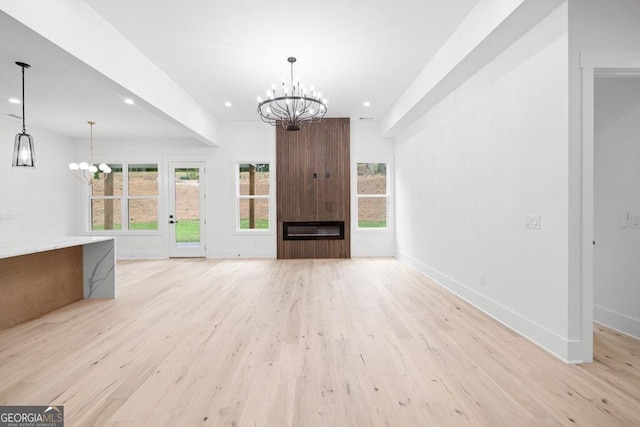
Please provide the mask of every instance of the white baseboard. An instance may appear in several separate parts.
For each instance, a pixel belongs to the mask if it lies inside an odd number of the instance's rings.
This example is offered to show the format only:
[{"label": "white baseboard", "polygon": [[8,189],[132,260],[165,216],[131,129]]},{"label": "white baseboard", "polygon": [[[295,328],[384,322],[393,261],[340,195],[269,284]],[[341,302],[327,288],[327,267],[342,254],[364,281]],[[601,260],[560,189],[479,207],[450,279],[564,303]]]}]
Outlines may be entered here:
[{"label": "white baseboard", "polygon": [[594,305],[594,321],[607,327],[622,333],[636,339],[640,339],[640,320],[598,305]]},{"label": "white baseboard", "polygon": [[380,249],[362,249],[352,250],[352,257],[396,257],[396,252],[392,250]]},{"label": "white baseboard", "polygon": [[566,363],[582,363],[584,360],[571,360],[570,356],[573,352],[569,349],[575,347],[578,343],[570,341],[564,338],[531,320],[526,318],[510,309],[448,276],[428,266],[406,254],[399,252],[397,258],[418,270],[432,280],[466,301],[486,314],[524,337]]},{"label": "white baseboard", "polygon": [[256,251],[247,251],[245,250],[239,251],[219,250],[207,251],[207,258],[226,259],[239,258],[276,258],[276,253],[272,251],[268,250]]},{"label": "white baseboard", "polygon": [[138,251],[117,251],[116,255],[117,259],[121,260],[130,259],[165,259],[167,258],[164,252],[139,251]]}]

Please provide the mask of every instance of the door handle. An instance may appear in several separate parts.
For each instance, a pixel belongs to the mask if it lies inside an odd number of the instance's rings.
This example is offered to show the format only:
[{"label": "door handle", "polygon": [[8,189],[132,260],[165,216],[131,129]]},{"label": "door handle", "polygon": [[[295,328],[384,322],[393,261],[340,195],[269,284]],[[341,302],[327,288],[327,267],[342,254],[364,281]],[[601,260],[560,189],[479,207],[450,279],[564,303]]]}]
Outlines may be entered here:
[{"label": "door handle", "polygon": [[179,222],[177,221],[171,220],[170,219],[169,224],[176,224]]}]

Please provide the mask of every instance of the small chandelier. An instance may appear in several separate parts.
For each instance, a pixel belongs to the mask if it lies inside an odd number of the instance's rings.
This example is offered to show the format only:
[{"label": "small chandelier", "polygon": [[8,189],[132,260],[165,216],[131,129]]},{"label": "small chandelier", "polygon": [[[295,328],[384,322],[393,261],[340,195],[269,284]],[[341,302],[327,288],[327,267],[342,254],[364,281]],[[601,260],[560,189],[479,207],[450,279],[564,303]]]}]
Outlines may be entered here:
[{"label": "small chandelier", "polygon": [[[106,163],[100,163],[98,167],[93,164],[93,127],[96,123],[92,121],[88,121],[91,130],[90,137],[90,157],[88,163],[84,161],[77,163],[70,163],[69,168],[73,173],[74,177],[81,181],[83,183],[90,186],[104,179],[107,174],[111,173],[111,169]],[[100,171],[103,172],[102,177],[100,177]]]},{"label": "small chandelier", "polygon": [[293,65],[296,61],[296,57],[290,57],[286,60],[291,64],[291,85],[288,89],[283,78],[282,83],[282,95],[276,97],[276,84],[272,85],[272,88],[267,90],[267,99],[263,100],[258,96],[258,106],[257,110],[260,116],[263,121],[272,125],[281,124],[288,131],[296,131],[300,130],[300,125],[319,122],[323,118],[327,111],[327,100],[322,98],[322,94],[310,87],[308,92],[298,79],[294,84]]},{"label": "small chandelier", "polygon": [[25,68],[30,68],[30,65],[22,62],[16,62],[16,64],[22,68],[22,121],[23,123],[22,132],[17,134],[15,138],[14,148],[12,162],[12,167],[27,167],[36,168],[35,154],[35,150],[32,136],[26,133],[25,118],[25,91],[24,76]]}]

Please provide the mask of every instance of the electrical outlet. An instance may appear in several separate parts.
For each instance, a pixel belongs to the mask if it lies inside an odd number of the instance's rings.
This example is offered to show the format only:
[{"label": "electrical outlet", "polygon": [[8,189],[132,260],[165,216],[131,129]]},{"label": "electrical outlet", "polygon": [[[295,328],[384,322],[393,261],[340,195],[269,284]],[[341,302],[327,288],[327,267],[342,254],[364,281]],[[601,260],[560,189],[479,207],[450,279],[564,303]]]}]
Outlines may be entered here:
[{"label": "electrical outlet", "polygon": [[629,212],[626,212],[618,216],[618,223],[620,228],[625,228],[629,226],[630,219]]},{"label": "electrical outlet", "polygon": [[536,229],[540,229],[541,227],[541,219],[540,215],[525,215],[525,228]]}]

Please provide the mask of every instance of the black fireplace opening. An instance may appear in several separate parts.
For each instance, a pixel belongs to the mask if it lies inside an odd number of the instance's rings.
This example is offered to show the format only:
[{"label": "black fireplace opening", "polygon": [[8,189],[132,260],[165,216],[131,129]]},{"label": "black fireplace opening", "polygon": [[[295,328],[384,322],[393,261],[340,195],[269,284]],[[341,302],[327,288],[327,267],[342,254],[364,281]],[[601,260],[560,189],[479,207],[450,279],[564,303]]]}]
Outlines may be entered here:
[{"label": "black fireplace opening", "polygon": [[283,240],[344,240],[344,221],[314,221],[312,222],[283,222]]}]

